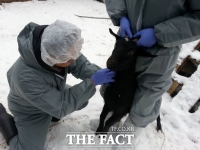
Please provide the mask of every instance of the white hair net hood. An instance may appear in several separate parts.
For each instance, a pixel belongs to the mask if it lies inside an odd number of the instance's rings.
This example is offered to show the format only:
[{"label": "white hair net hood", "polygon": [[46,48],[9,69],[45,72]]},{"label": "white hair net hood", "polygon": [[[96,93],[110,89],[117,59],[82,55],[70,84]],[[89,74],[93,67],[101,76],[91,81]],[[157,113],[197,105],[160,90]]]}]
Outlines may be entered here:
[{"label": "white hair net hood", "polygon": [[84,41],[81,37],[81,29],[80,29],[76,26],[68,22],[57,20],[57,21],[50,25],[44,30],[41,40],[41,57],[44,62],[50,66],[52,66],[59,63],[65,63],[69,60],[72,59],[76,60],[79,57],[80,53],[81,48],[82,50],[82,45]]}]

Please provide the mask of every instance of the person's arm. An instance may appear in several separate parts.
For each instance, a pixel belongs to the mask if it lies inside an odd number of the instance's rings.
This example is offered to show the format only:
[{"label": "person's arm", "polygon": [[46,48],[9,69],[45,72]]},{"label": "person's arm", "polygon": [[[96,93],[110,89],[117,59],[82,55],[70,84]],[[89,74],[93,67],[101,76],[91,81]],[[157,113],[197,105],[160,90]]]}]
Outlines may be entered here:
[{"label": "person's arm", "polygon": [[26,78],[22,78],[18,80],[15,87],[15,91],[17,91],[19,96],[20,96],[31,103],[31,104],[45,112],[57,118],[61,118],[77,110],[81,107],[94,95],[96,91],[95,87],[90,79],[86,79],[80,83],[73,86],[68,89],[69,90],[65,89],[62,91],[58,91],[56,88],[45,82],[45,79],[38,75],[33,72],[33,73],[26,76]]},{"label": "person's arm", "polygon": [[120,26],[120,19],[123,17],[127,16],[127,10],[125,0],[106,0],[105,2],[107,11],[112,21],[115,26]]},{"label": "person's arm", "polygon": [[191,10],[190,11],[190,12],[182,16],[177,17],[158,24],[154,26],[155,34],[156,35],[158,44],[164,47],[173,47],[186,43],[194,41],[200,39],[200,1],[198,0],[187,0],[187,2]]},{"label": "person's arm", "polygon": [[53,86],[49,83],[47,83],[45,77],[39,75],[33,71],[31,72],[26,72],[26,74],[22,76],[14,76],[15,86],[14,85],[14,90],[18,96],[22,97],[25,100],[29,102],[36,107],[41,110],[57,118],[61,118],[83,107],[91,97],[95,94],[96,90],[95,86],[98,85],[111,82],[114,82],[114,79],[115,73],[111,71],[108,69],[100,69],[93,74],[91,78],[84,79],[81,83],[75,85],[68,88],[65,87],[62,91],[57,90],[57,88]]},{"label": "person's arm", "polygon": [[79,78],[83,80],[88,78],[92,78],[91,77],[97,70],[101,69],[100,67],[95,64],[90,63],[89,59],[88,61],[87,59],[82,53],[69,67],[69,72],[74,76],[77,78]]}]

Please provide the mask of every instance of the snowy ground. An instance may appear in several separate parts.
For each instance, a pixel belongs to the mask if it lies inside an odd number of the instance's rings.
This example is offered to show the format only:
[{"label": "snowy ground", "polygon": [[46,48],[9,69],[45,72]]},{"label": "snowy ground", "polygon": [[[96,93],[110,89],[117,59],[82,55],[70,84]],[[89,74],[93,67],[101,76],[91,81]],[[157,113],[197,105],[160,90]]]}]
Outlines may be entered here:
[{"label": "snowy ground", "polygon": [[[108,17],[104,4],[96,2],[93,0],[51,0],[47,1],[39,1],[7,4],[3,4],[3,7],[0,6],[0,63],[0,103],[3,103],[7,107],[7,95],[9,91],[9,87],[7,82],[6,73],[9,68],[19,56],[17,43],[16,39],[18,34],[27,23],[32,22],[40,24],[50,24],[58,19],[68,21],[79,26],[82,30],[82,35],[85,39],[85,43],[83,47],[82,52],[91,62],[95,63],[103,68],[105,67],[105,63],[113,48],[114,42],[114,38],[109,34],[108,29],[110,27],[116,32],[117,28],[113,26],[110,20],[85,19],[76,17],[74,14],[101,17]],[[165,141],[163,133],[157,133],[155,129],[156,125],[156,121],[145,128],[138,146],[138,150],[160,150],[164,140],[164,144],[162,150],[200,150],[200,110],[191,115],[188,111],[189,109],[200,97],[200,66],[198,69],[190,78],[187,78],[180,76],[174,72],[173,77],[180,82],[184,84],[182,91],[177,96],[172,99],[167,93],[163,95],[163,101],[161,109],[161,116],[163,128],[165,135]],[[89,125],[89,120],[98,118],[102,109],[103,101],[99,93],[99,87],[97,87],[97,91],[94,97],[91,98],[88,106],[83,110],[72,113],[61,120],[59,124],[53,125],[50,129],[45,148],[47,150],[66,150],[66,143],[65,132],[93,132]],[[178,62],[181,63],[182,59],[189,55],[196,59],[200,59],[200,54],[196,52],[192,52],[193,48],[197,43],[197,41],[184,45]],[[9,149],[6,145],[1,134],[0,135],[0,150]],[[73,85],[81,81],[69,76],[67,83]]]}]

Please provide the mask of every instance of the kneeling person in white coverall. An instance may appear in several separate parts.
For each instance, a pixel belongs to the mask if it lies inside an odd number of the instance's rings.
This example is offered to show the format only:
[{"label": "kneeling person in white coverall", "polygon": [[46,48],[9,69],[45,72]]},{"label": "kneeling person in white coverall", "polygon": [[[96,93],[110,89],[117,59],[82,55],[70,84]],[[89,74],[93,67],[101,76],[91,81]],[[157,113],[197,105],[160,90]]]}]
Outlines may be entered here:
[{"label": "kneeling person in white coverall", "polygon": [[[0,102],[0,130],[11,150],[43,150],[49,126],[52,121],[57,121],[61,118],[77,110],[84,108],[88,104],[88,100],[95,94],[96,90],[95,85],[112,82],[114,82],[115,71],[113,72],[108,69],[102,69],[96,65],[89,62],[84,55],[80,53],[83,42],[83,38],[81,38],[81,30],[76,26],[67,22],[59,20],[49,26],[45,25],[40,26],[40,25],[33,23],[29,23],[20,33],[17,39],[18,41],[20,57],[17,60],[8,71],[7,74],[8,81],[10,88],[10,92],[8,96],[8,106],[13,116],[7,113],[3,105]],[[66,85],[66,77],[69,72],[74,76],[83,80],[82,82],[73,86]]]}]

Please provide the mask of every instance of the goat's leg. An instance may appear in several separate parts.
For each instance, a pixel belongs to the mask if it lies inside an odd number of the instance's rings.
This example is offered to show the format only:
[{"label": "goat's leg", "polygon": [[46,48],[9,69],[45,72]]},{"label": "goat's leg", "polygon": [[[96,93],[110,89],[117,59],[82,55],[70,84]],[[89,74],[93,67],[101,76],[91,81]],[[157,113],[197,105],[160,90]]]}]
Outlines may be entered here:
[{"label": "goat's leg", "polygon": [[102,134],[106,134],[112,125],[113,125],[118,122],[122,119],[124,115],[116,114],[118,113],[113,113],[113,114],[106,122],[104,127],[102,131]]},{"label": "goat's leg", "polygon": [[109,107],[108,106],[107,107],[105,103],[104,106],[100,116],[99,126],[98,127],[95,134],[97,134],[95,135],[99,134],[100,131],[101,133],[104,126],[104,122],[106,117],[110,111]]},{"label": "goat's leg", "polygon": [[157,131],[159,131],[159,129],[162,133],[162,128],[161,123],[160,114],[157,118]]}]

